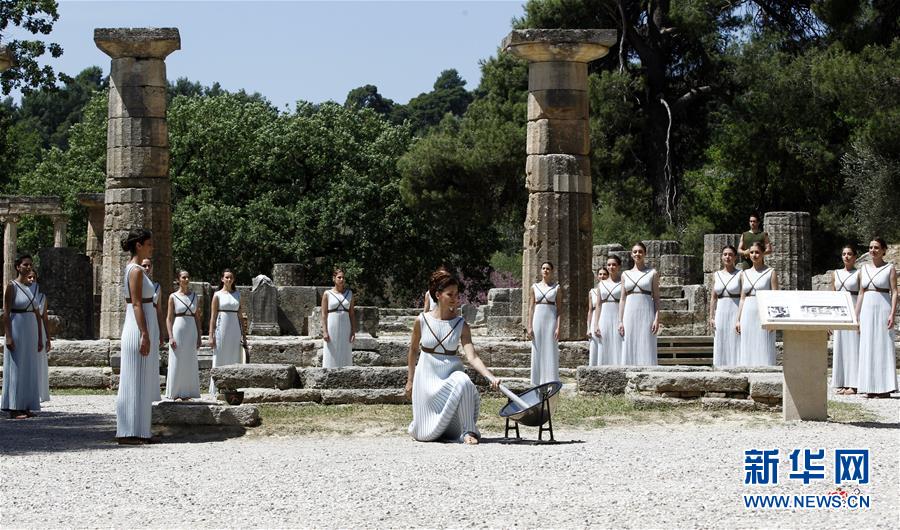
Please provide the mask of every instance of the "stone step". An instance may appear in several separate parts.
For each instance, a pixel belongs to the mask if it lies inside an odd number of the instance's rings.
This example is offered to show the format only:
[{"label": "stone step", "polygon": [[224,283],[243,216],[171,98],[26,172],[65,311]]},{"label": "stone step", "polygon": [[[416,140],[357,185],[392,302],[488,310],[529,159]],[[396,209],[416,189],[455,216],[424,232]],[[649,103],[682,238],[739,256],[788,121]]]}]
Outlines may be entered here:
[{"label": "stone step", "polygon": [[418,308],[379,308],[379,313],[380,323],[387,319],[392,319],[397,317],[410,316],[418,316],[424,309],[420,307]]},{"label": "stone step", "polygon": [[660,303],[660,311],[671,311],[673,310],[688,311],[689,303],[688,299],[684,298],[661,298]]},{"label": "stone step", "polygon": [[660,288],[660,295],[661,299],[675,299],[683,297],[683,290],[682,286],[678,286],[670,285],[665,286],[661,285]]},{"label": "stone step", "polygon": [[260,417],[258,408],[252,405],[229,406],[218,402],[206,402],[202,401],[180,402],[164,401],[153,405],[152,416],[153,425],[176,426],[218,426],[253,427],[260,425]]}]

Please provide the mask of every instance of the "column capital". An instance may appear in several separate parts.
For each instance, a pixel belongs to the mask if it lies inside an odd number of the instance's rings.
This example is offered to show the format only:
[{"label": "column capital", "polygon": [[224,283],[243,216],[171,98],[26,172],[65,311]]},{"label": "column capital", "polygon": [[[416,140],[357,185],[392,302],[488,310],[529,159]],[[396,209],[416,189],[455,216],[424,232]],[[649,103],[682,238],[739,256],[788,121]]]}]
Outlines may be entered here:
[{"label": "column capital", "polygon": [[128,57],[148,59],[164,59],[171,53],[181,48],[180,35],[177,28],[94,28],[94,41],[97,47],[113,59]]},{"label": "column capital", "polygon": [[13,58],[6,47],[2,46],[0,49],[0,72],[4,71],[10,68],[14,63]]},{"label": "column capital", "polygon": [[533,62],[563,61],[587,63],[607,55],[609,48],[617,42],[617,31],[610,29],[525,29],[523,30],[514,30],[501,42],[501,47],[504,51]]},{"label": "column capital", "polygon": [[17,224],[20,220],[21,216],[14,214],[4,215],[0,216],[0,222],[7,224]]},{"label": "column capital", "polygon": [[63,223],[68,223],[69,217],[67,214],[55,214],[50,216],[49,216],[52,220],[53,224],[55,225]]}]

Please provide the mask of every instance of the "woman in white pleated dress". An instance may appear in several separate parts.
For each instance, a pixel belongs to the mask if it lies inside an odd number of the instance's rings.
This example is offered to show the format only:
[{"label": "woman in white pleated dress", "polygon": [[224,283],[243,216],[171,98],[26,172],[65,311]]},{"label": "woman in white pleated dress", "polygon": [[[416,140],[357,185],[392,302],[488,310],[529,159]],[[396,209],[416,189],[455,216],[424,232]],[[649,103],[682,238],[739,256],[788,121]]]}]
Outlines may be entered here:
[{"label": "woman in white pleated dress", "polygon": [[[161,328],[159,335],[159,340],[158,349],[163,347],[165,340],[164,333],[165,329],[163,329],[162,324],[165,320],[160,302],[161,285],[154,280],[152,260],[148,258],[141,261],[141,266],[144,268],[146,276],[150,279],[153,286],[153,293],[152,297],[154,310]],[[154,401],[160,401],[162,397],[160,386],[157,381],[156,388],[156,393],[154,397]],[[157,354],[156,359],[157,365],[151,368],[158,375],[160,374],[159,357]]]},{"label": "woman in white pleated dress", "polygon": [[563,294],[559,284],[553,281],[553,273],[554,267],[551,262],[544,262],[541,266],[541,273],[542,281],[531,286],[528,324],[527,331],[528,338],[532,341],[531,356],[531,383],[535,386],[559,380],[559,308],[561,307]]},{"label": "woman in white pleated dress", "polygon": [[[833,347],[832,383],[837,394],[855,394],[857,386],[857,373],[859,361],[859,348],[860,332],[855,330],[835,330],[832,335]],[[855,266],[857,258],[855,246],[847,245],[842,248],[841,254],[844,268],[833,270],[832,290],[850,292],[855,308],[858,298],[860,283],[860,272]]]},{"label": "woman in white pleated dress", "polygon": [[595,335],[599,337],[601,357],[600,365],[618,365],[622,363],[622,353],[624,344],[623,337],[619,333],[619,304],[622,290],[620,270],[621,266],[621,259],[617,256],[609,256],[605,267],[609,274],[608,278],[600,282],[597,288],[600,298],[599,306],[594,316],[592,327]]},{"label": "woman in white pleated dress", "polygon": [[355,339],[355,308],[352,291],[346,287],[345,272],[340,268],[335,268],[333,272],[334,287],[322,295],[321,311],[323,326],[323,352],[322,367],[327,368],[336,368],[353,366],[352,351],[352,343]]},{"label": "woman in white pleated dress", "polygon": [[776,366],[776,359],[775,332],[766,330],[762,328],[758,313],[757,292],[764,290],[778,290],[777,274],[775,270],[766,266],[764,262],[765,246],[763,242],[755,242],[750,247],[749,251],[752,267],[741,272],[741,297],[739,305],[737,321],[735,328],[740,337],[740,352],[738,360],[740,366]]},{"label": "woman in white pleated dress", "polygon": [[734,246],[726,244],[721,253],[722,269],[714,273],[714,282],[710,300],[709,325],[714,334],[713,363],[714,367],[726,367],[739,366],[740,348],[740,335],[736,332],[736,327],[741,295],[741,271],[736,268],[736,260],[737,252]]},{"label": "woman in white pleated dress", "polygon": [[870,242],[869,253],[872,258],[872,263],[864,266],[861,272],[861,282],[857,308],[860,325],[859,364],[857,375],[857,391],[864,394],[869,398],[886,398],[897,389],[897,379],[894,348],[894,317],[896,313],[898,300],[897,273],[893,264],[884,262],[884,256],[887,246],[883,239],[875,238]]},{"label": "woman in white pleated dress", "polygon": [[587,334],[589,350],[589,366],[598,366],[602,364],[602,346],[600,340],[601,337],[598,325],[601,300],[600,287],[609,277],[609,273],[606,267],[602,267],[597,270],[597,285],[589,291],[588,295],[587,328]]},{"label": "woman in white pleated dress", "polygon": [[471,445],[479,444],[480,434],[477,424],[480,406],[480,394],[465,371],[459,356],[464,356],[467,363],[490,382],[492,388],[497,389],[500,382],[486,367],[475,351],[469,326],[461,316],[455,316],[459,300],[459,281],[447,271],[437,271],[431,276],[430,289],[438,303],[432,311],[419,315],[414,324],[408,358],[408,377],[405,391],[412,399],[413,419],[408,428],[409,434],[418,441],[452,440]]},{"label": "woman in white pleated dress", "polygon": [[188,271],[182,270],[178,273],[179,289],[170,295],[167,306],[167,326],[170,338],[165,397],[172,400],[187,400],[200,397],[198,357],[198,350],[201,344],[200,318],[197,295],[190,290],[190,277]]},{"label": "woman in white pleated dress", "polygon": [[40,411],[39,370],[40,366],[39,351],[43,349],[42,325],[36,300],[30,289],[31,279],[30,273],[33,265],[31,256],[23,255],[14,260],[18,277],[7,285],[4,292],[3,317],[5,333],[4,362],[3,366],[4,372],[0,409],[8,412],[11,419],[24,419],[34,416],[34,411]]},{"label": "woman in white pleated dress", "polygon": [[[242,363],[242,348],[246,342],[242,325],[241,298],[235,284],[236,279],[234,273],[229,269],[225,269],[221,278],[222,288],[215,293],[211,302],[210,331],[210,345],[213,350],[213,367]],[[209,391],[215,398],[217,391],[211,378],[209,387]]]},{"label": "woman in white pleated dress", "polygon": [[131,258],[125,268],[123,282],[123,295],[126,305],[126,312],[121,337],[121,360],[119,385],[116,403],[117,423],[116,437],[119,443],[130,445],[152,443],[151,430],[152,404],[158,394],[159,388],[158,360],[159,326],[157,315],[152,303],[154,290],[152,282],[139,263],[153,255],[153,243],[150,231],[143,229],[132,229],[121,244],[122,250],[130,253]]},{"label": "woman in white pleated dress", "polygon": [[624,340],[621,365],[653,366],[658,364],[657,345],[656,335],[659,330],[659,316],[660,296],[659,281],[656,269],[645,266],[646,246],[641,242],[637,242],[631,249],[634,266],[631,270],[622,273],[622,296],[620,304],[620,318],[619,331]]}]

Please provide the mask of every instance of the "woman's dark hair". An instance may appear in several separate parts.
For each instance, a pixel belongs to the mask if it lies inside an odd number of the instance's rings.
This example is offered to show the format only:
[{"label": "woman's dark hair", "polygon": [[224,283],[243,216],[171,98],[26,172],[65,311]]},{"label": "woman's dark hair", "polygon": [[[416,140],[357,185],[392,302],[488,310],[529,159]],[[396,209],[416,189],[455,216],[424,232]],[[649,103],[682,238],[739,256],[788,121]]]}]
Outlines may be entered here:
[{"label": "woman's dark hair", "polygon": [[548,261],[545,261],[541,263],[541,268],[542,268],[544,264],[549,265],[551,270],[555,270],[554,264],[552,262]]},{"label": "woman's dark hair", "polygon": [[597,269],[597,274],[598,274],[602,271],[607,273],[608,275],[610,274],[608,269],[606,266],[602,266]]},{"label": "woman's dark hair", "polygon": [[14,265],[16,269],[18,268],[25,259],[28,259],[33,261],[32,255],[25,253],[21,254],[19,254],[14,262]]},{"label": "woman's dark hair", "polygon": [[643,249],[645,253],[647,252],[647,248],[645,244],[643,242],[639,241],[638,241],[631,247],[637,246]]},{"label": "woman's dark hair", "polygon": [[338,273],[342,273],[346,275],[346,274],[345,270],[341,267],[334,267],[333,270],[333,276],[336,276]]},{"label": "woman's dark hair", "polygon": [[876,241],[880,245],[883,250],[887,250],[887,245],[884,239],[880,237],[874,237],[870,240],[872,241]]},{"label": "woman's dark hair", "polygon": [[138,244],[143,244],[153,236],[149,230],[142,228],[136,228],[131,230],[121,242],[121,249],[128,252],[133,256],[136,252],[136,248]]},{"label": "woman's dark hair", "polygon": [[763,241],[755,241],[749,246],[751,250],[754,246],[755,247],[759,248],[760,252],[764,254],[765,252],[765,245]]},{"label": "woman's dark hair", "polygon": [[190,273],[187,270],[183,269],[179,269],[176,275],[176,279],[180,279],[180,278],[182,274],[187,274],[189,278],[190,277]]},{"label": "woman's dark hair", "polygon": [[855,245],[849,243],[842,246],[841,251],[843,254],[843,250],[847,249],[851,250],[853,255],[856,256],[858,255],[857,249],[856,249]]},{"label": "woman's dark hair", "polygon": [[[224,269],[221,276],[224,278],[225,273],[231,273],[234,278],[230,292],[233,292],[237,290],[236,281],[237,283],[236,275],[231,268],[227,268],[225,269]],[[222,289],[226,288],[223,281],[222,285]]]},{"label": "woman's dark hair", "polygon": [[758,222],[762,222],[762,218],[758,211],[752,211],[747,219],[751,218],[755,218]]},{"label": "woman's dark hair", "polygon": [[728,244],[728,245],[723,246],[720,253],[724,253],[725,250],[729,249],[736,255],[737,255],[737,251],[735,247],[732,245]]},{"label": "woman's dark hair", "polygon": [[429,292],[432,298],[436,300],[438,299],[437,293],[441,292],[451,286],[455,286],[459,287],[459,282],[457,278],[445,269],[437,269],[431,276],[429,283]]},{"label": "woman's dark hair", "polygon": [[616,255],[611,255],[607,256],[607,261],[610,259],[614,260],[617,264],[621,266],[622,261],[620,257]]}]

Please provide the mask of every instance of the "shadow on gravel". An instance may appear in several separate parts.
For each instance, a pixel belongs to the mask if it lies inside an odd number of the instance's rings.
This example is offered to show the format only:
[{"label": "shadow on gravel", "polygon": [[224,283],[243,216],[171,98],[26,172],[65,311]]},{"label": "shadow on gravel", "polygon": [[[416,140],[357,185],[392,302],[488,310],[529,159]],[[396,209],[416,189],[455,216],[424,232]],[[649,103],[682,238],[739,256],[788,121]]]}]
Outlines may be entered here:
[{"label": "shadow on gravel", "polygon": [[115,432],[115,416],[111,414],[44,412],[39,412],[37,416],[23,420],[0,419],[0,455],[19,455],[35,453],[77,451],[118,448],[114,438]]},{"label": "shadow on gravel", "polygon": [[843,425],[849,425],[858,427],[880,429],[900,429],[900,423],[894,423],[876,422],[868,421],[866,422],[851,422],[843,423]]},{"label": "shadow on gravel", "polygon": [[515,445],[532,446],[555,445],[566,445],[581,444],[586,443],[582,440],[556,440],[552,441],[546,440],[536,440],[521,438],[519,439],[498,437],[500,438],[492,438],[482,437],[481,442],[483,444],[492,444]]}]

